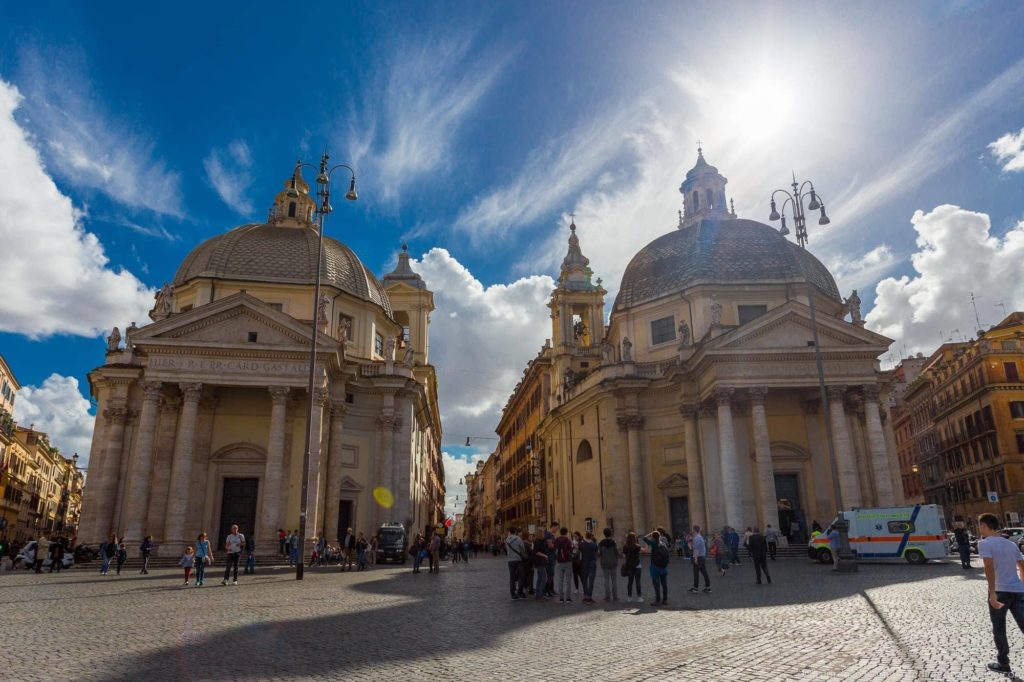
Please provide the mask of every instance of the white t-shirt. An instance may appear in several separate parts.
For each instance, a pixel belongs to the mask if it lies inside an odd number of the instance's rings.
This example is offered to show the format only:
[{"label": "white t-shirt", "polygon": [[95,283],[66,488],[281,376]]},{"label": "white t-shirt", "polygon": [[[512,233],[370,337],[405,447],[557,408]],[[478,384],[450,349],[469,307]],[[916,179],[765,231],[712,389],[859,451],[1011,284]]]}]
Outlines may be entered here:
[{"label": "white t-shirt", "polygon": [[234,553],[240,553],[245,541],[243,534],[238,533],[236,534],[229,534],[225,539],[226,550],[229,554]]},{"label": "white t-shirt", "polygon": [[993,560],[995,575],[995,591],[1002,592],[1024,593],[1024,585],[1019,576],[1017,568],[1017,562],[1024,561],[1024,557],[1016,543],[1000,536],[991,536],[983,539],[978,543],[979,555],[983,560],[988,558]]}]

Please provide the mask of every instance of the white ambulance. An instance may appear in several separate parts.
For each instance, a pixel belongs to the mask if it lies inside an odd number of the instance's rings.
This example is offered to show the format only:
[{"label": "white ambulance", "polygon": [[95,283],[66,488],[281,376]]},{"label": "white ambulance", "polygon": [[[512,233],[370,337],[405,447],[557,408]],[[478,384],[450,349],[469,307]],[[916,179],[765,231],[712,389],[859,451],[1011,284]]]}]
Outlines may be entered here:
[{"label": "white ambulance", "polygon": [[[869,508],[856,508],[841,514],[849,523],[849,540],[852,551],[857,559],[904,559],[913,564],[922,564],[931,559],[940,559],[949,555],[949,547],[943,510],[939,505],[930,504],[895,507]],[[809,557],[823,563],[832,563],[832,552],[828,537],[831,525],[823,533],[811,539],[808,545]]]}]

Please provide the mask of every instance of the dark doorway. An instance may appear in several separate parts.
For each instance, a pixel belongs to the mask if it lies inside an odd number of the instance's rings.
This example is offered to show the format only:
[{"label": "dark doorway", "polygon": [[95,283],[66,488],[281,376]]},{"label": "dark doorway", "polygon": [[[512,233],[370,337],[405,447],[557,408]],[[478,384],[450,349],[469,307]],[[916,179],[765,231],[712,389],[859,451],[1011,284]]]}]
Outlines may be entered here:
[{"label": "dark doorway", "polygon": [[793,542],[804,542],[807,537],[807,527],[800,494],[799,478],[798,474],[775,474],[774,478],[779,512],[778,525],[780,532]]},{"label": "dark doorway", "polygon": [[688,508],[688,498],[684,496],[679,497],[669,497],[669,505],[672,538],[683,536],[684,538],[690,526],[690,516]]},{"label": "dark doorway", "polygon": [[246,535],[254,533],[259,478],[225,478],[223,482],[222,500],[218,541],[215,552],[223,548],[226,537],[230,532],[231,525],[237,524],[242,534]]},{"label": "dark doorway", "polygon": [[353,516],[353,501],[349,500],[341,500],[339,503],[338,526],[337,531],[337,539],[340,541],[345,537],[347,529],[352,526]]}]

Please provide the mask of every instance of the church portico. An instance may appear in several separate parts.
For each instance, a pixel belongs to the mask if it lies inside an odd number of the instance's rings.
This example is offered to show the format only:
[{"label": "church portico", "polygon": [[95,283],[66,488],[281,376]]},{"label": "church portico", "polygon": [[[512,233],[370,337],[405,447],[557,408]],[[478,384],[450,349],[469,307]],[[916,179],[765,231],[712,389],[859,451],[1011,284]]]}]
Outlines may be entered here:
[{"label": "church portico", "polygon": [[[112,533],[130,544],[152,535],[162,556],[176,556],[204,530],[216,545],[233,522],[256,540],[259,553],[276,552],[278,530],[299,527],[307,417],[311,426],[306,494],[308,539],[322,535],[334,543],[341,523],[371,535],[382,520],[402,522],[413,532],[443,519],[443,476],[435,374],[428,362],[428,314],[433,309],[432,294],[411,267],[404,249],[395,272],[378,281],[344,245],[325,236],[324,281],[319,330],[311,330],[312,290],[304,276],[318,239],[312,221],[278,212],[267,225],[243,226],[198,246],[184,261],[175,279],[158,293],[150,325],[129,328],[124,347],[119,333],[110,334],[106,363],[90,373],[90,384],[99,408],[80,532],[81,542],[96,545]],[[312,333],[318,334],[312,414],[308,412],[309,347]],[[296,171],[278,198],[283,201],[306,186]],[[395,502],[383,513],[372,493],[384,487]],[[411,504],[413,490],[426,491],[424,504]],[[382,431],[379,419],[391,420]]]}]

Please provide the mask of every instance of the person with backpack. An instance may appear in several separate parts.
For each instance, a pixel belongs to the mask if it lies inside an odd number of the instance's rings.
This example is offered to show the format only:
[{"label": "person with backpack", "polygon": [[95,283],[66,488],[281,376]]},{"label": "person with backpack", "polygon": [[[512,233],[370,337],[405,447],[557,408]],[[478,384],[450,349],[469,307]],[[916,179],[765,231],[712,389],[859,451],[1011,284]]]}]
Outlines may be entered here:
[{"label": "person with backpack", "polygon": [[583,603],[591,604],[595,603],[593,597],[593,592],[597,569],[597,554],[598,546],[592,532],[587,531],[585,536],[578,544],[578,549],[580,557],[582,579],[583,585]]},{"label": "person with backpack", "polygon": [[612,537],[614,531],[610,528],[604,528],[603,537],[598,546],[601,568],[604,581],[605,601],[617,601],[617,572],[619,554],[617,544]]},{"label": "person with backpack", "polygon": [[667,571],[670,559],[670,552],[666,542],[662,542],[662,536],[657,529],[644,537],[644,541],[651,549],[651,557],[649,569],[650,576],[654,587],[655,597],[653,604],[667,604],[668,587],[667,582]]},{"label": "person with backpack", "polygon": [[622,552],[625,561],[621,570],[624,577],[628,577],[627,586],[627,602],[633,602],[633,589],[635,583],[636,593],[636,599],[637,603],[643,603],[640,574],[641,570],[640,553],[640,545],[635,532],[631,531],[626,536]]},{"label": "person with backpack", "polygon": [[147,535],[140,545],[140,553],[143,563],[140,574],[148,574],[148,567],[151,555],[155,547],[155,544],[152,539],[152,535]]},{"label": "person with backpack", "polygon": [[559,596],[559,603],[567,603],[572,601],[571,597],[572,583],[573,544],[568,534],[568,528],[562,526],[559,531],[559,536],[554,540],[556,565],[555,591]]},{"label": "person with backpack", "polygon": [[524,597],[521,579],[521,569],[526,556],[526,549],[516,527],[511,527],[505,542],[507,552],[510,594],[513,601]]}]

